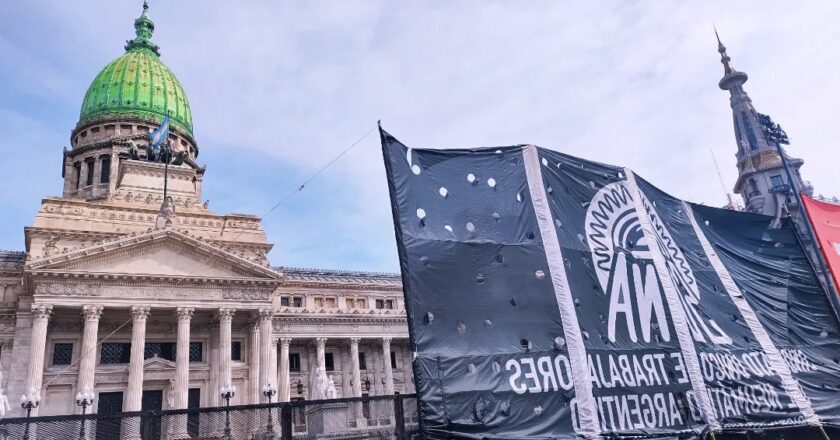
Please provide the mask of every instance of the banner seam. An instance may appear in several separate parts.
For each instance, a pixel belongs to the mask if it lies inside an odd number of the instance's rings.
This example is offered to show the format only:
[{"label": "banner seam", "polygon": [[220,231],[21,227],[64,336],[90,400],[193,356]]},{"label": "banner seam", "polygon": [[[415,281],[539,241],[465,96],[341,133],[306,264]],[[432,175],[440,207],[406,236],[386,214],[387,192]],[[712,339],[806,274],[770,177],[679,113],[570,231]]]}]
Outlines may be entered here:
[{"label": "banner seam", "polygon": [[572,374],[578,410],[580,434],[588,438],[600,438],[600,431],[585,347],[575,309],[571,292],[566,275],[562,253],[545,192],[537,146],[528,145],[523,148],[523,159],[528,187],[543,243],[551,279],[561,318],[572,370]]},{"label": "banner seam", "polygon": [[807,397],[802,390],[798,382],[793,376],[789,367],[782,357],[779,350],[772,341],[766,330],[732,278],[730,273],[719,257],[703,231],[697,222],[692,209],[690,205],[683,200],[683,207],[700,242],[705,254],[727,292],[767,357],[768,361],[773,369],[779,376],[785,389],[792,401],[796,403],[803,415],[809,423],[819,425],[820,421]]},{"label": "banner seam", "polygon": [[[700,367],[699,359],[681,302],[677,295],[671,275],[666,265],[664,256],[661,252],[650,218],[643,203],[644,196],[637,184],[634,172],[628,168],[624,168],[627,181],[640,223],[656,270],[660,275],[660,279],[677,335],[689,379],[696,396],[697,401],[702,408],[710,428],[714,431],[721,429],[719,423],[711,405]],[[650,209],[655,213],[655,208],[651,206]]]}]

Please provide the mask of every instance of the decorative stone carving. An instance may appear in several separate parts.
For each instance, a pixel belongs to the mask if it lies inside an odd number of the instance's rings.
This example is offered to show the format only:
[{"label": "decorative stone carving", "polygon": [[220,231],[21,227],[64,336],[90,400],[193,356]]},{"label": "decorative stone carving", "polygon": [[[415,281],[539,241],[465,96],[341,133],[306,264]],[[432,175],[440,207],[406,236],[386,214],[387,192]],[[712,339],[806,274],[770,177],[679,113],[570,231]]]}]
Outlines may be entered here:
[{"label": "decorative stone carving", "polygon": [[102,292],[102,286],[85,284],[76,284],[40,283],[35,286],[35,295],[71,296],[101,296]]},{"label": "decorative stone carving", "polygon": [[194,313],[194,307],[177,307],[175,313],[179,321],[183,320],[190,321]]},{"label": "decorative stone carving", "polygon": [[103,310],[103,305],[84,305],[82,309],[82,314],[86,320],[91,321],[98,321],[101,317]]},{"label": "decorative stone carving", "polygon": [[150,306],[132,306],[130,312],[132,316],[135,321],[141,321],[139,320],[146,321],[150,314]]},{"label": "decorative stone carving", "polygon": [[52,314],[53,306],[50,304],[43,304],[40,303],[36,304],[31,304],[31,310],[33,318],[36,319],[48,320]]},{"label": "decorative stone carving", "polygon": [[222,321],[231,321],[237,309],[233,308],[219,308],[218,312],[219,320]]}]

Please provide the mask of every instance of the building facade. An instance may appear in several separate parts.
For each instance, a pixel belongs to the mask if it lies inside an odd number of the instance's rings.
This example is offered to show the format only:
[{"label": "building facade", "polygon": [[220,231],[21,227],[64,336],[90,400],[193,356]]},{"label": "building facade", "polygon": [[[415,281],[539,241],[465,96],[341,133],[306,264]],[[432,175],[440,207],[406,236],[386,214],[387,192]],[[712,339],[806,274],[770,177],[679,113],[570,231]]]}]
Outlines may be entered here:
[{"label": "building facade", "polygon": [[[71,148],[64,151],[62,196],[44,198],[31,226],[25,228],[25,252],[0,251],[0,368],[3,391],[13,403],[22,395],[40,394],[41,403],[33,415],[59,415],[79,412],[74,396],[81,391],[91,391],[97,396],[92,411],[105,412],[221,406],[220,388],[231,383],[238,389],[230,404],[266,402],[259,389],[269,382],[277,385],[279,401],[314,398],[315,369],[322,368],[335,384],[337,397],[414,392],[404,304],[399,275],[391,274],[271,267],[267,255],[271,246],[256,215],[215,214],[201,196],[205,168],[198,164],[199,147],[192,130],[192,120],[187,95],[172,72],[161,62],[159,47],[152,42],[154,27],[144,4],[142,15],[134,21],[136,36],[127,42],[124,54],[106,66],[93,81],[84,98],[79,120],[71,135]],[[168,114],[170,123],[169,144],[184,160],[176,166],[150,160],[149,135]]]}]

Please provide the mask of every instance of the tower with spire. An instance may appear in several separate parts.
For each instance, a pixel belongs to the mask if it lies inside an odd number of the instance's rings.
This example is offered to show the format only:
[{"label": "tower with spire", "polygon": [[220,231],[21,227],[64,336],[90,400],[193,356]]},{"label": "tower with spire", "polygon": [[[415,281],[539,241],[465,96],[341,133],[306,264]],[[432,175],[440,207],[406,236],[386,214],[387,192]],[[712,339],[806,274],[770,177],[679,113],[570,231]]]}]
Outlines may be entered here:
[{"label": "tower with spire", "polygon": [[[778,217],[790,215],[797,216],[796,201],[792,191],[802,191],[810,195],[812,191],[811,185],[802,180],[799,169],[805,163],[802,159],[791,157],[780,146],[788,144],[787,134],[768,116],[756,111],[749,96],[742,86],[748,79],[747,74],[736,70],[732,65],[726,49],[715,29],[718,45],[718,49],[724,69],[724,75],[719,84],[720,89],[729,91],[737,150],[736,157],[739,174],[733,190],[743,198],[746,211]],[[794,182],[789,182],[778,151],[781,151],[791,169]]]}]

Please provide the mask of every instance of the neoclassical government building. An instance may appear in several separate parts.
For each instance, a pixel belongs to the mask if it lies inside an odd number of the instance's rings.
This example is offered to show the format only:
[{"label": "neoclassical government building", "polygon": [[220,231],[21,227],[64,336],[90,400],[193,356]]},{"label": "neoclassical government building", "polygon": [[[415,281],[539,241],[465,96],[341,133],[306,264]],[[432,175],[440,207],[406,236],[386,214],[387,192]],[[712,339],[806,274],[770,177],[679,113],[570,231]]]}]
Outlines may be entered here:
[{"label": "neoclassical government building", "polygon": [[[213,213],[201,194],[205,168],[200,162],[187,95],[174,74],[161,62],[159,47],[152,42],[153,25],[145,7],[134,23],[136,37],[125,44],[125,53],[104,67],[86,91],[79,118],[63,156],[63,189],[60,196],[44,198],[31,226],[25,228],[25,251],[0,251],[0,368],[3,391],[12,403],[29,390],[40,391],[41,404],[33,414],[56,415],[80,412],[74,397],[78,391],[90,390],[97,396],[92,411],[105,412],[221,406],[220,388],[229,382],[238,388],[231,404],[264,403],[260,388],[269,381],[279,386],[279,400],[313,399],[314,370],[320,366],[334,379],[338,397],[414,392],[401,280],[394,274],[273,267],[266,256],[271,246],[256,215]],[[177,166],[147,160],[149,135],[168,114],[170,121],[169,143],[186,158]],[[165,180],[175,211],[163,209]]]}]

